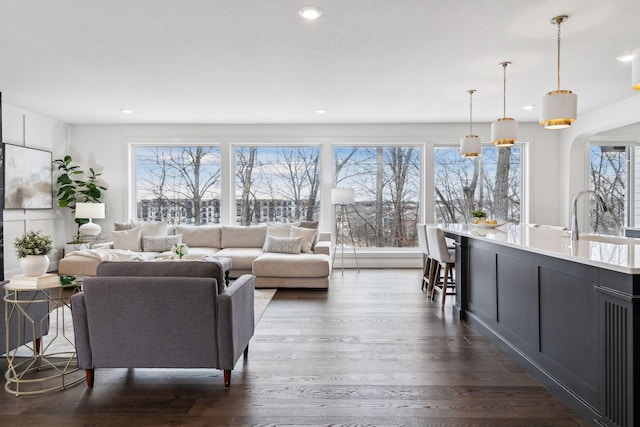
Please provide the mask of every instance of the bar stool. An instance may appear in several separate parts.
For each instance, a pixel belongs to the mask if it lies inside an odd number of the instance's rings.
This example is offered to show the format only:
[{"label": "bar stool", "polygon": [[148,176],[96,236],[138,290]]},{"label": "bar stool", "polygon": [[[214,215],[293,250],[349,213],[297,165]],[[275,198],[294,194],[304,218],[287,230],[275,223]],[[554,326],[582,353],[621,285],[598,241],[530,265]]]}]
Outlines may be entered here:
[{"label": "bar stool", "polygon": [[[455,249],[448,249],[443,230],[434,226],[426,226],[427,236],[427,241],[430,252],[429,252],[432,259],[432,264],[428,290],[428,294],[433,299],[436,291],[442,294],[441,300],[441,310],[444,310],[446,295],[455,295],[455,282],[453,279],[453,271],[455,267]],[[444,276],[442,282],[439,279],[442,269],[444,266]]]},{"label": "bar stool", "polygon": [[432,260],[429,254],[429,249],[426,232],[426,224],[422,223],[417,223],[417,232],[418,244],[423,256],[423,268],[422,285],[421,290],[429,289],[429,273],[431,269]]}]

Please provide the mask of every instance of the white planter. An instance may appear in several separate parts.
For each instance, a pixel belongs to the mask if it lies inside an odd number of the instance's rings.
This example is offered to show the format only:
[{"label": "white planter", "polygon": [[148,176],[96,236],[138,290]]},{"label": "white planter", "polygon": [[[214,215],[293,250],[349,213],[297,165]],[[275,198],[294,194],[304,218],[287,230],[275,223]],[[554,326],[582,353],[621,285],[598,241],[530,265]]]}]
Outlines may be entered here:
[{"label": "white planter", "polygon": [[40,276],[45,274],[49,266],[49,260],[48,256],[44,255],[28,255],[19,259],[20,266],[22,271],[25,276]]}]

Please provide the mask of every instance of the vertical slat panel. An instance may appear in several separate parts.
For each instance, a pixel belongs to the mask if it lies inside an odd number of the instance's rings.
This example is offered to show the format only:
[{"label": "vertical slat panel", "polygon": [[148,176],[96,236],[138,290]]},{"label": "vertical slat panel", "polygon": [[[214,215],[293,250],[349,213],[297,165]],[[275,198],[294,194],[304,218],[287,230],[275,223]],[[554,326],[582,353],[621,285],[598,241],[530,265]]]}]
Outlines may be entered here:
[{"label": "vertical slat panel", "polygon": [[604,385],[605,400],[604,417],[615,426],[627,426],[627,378],[628,374],[627,367],[627,308],[605,300],[604,326],[605,338],[605,374]]}]

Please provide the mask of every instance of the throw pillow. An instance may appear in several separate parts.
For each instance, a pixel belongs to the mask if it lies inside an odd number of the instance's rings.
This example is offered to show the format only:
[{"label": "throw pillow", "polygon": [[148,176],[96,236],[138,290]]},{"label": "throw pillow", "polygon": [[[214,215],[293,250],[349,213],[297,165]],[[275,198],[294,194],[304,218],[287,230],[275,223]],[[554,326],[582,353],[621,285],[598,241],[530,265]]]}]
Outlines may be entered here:
[{"label": "throw pillow", "polygon": [[307,228],[316,229],[318,228],[318,221],[301,221],[296,225],[303,228]]},{"label": "throw pillow", "polygon": [[317,230],[313,229],[291,226],[290,237],[301,237],[302,239],[301,247],[300,251],[304,253],[312,253],[312,246],[316,236]]},{"label": "throw pillow", "polygon": [[117,231],[129,230],[135,228],[137,225],[131,220],[129,220],[125,222],[115,222],[114,225],[114,230]]},{"label": "throw pillow", "polygon": [[182,235],[178,234],[179,235],[158,236],[154,236],[142,237],[142,244],[144,252],[162,252],[171,250],[172,246],[177,243],[182,243]]},{"label": "throw pillow", "polygon": [[289,238],[281,237],[269,237],[267,240],[266,252],[276,253],[299,254],[301,246],[302,241],[302,237]]},{"label": "throw pillow", "polygon": [[267,223],[267,228],[265,240],[263,248],[263,251],[267,252],[267,242],[269,237],[289,237],[290,234],[291,224],[287,223]]},{"label": "throw pillow", "polygon": [[[300,221],[297,223],[293,225],[300,227],[318,230],[318,221]],[[311,249],[313,251],[319,239],[319,233],[316,233]]]},{"label": "throw pillow", "polygon": [[138,252],[142,251],[141,243],[142,229],[141,227],[137,227],[132,229],[119,231],[112,231],[112,235],[113,245],[114,249],[129,250]]}]

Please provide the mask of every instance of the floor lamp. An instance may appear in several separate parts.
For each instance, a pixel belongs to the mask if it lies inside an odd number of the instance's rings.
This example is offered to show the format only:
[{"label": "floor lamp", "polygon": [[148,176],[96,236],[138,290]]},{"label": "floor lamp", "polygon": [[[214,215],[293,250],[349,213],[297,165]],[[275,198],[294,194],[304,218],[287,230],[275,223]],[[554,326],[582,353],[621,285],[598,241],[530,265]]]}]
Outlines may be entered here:
[{"label": "floor lamp", "polygon": [[[336,247],[339,239],[341,248],[341,264],[342,276],[344,273],[344,223],[346,219],[347,229],[356,261],[358,272],[360,272],[358,259],[349,218],[347,211],[347,205],[354,203],[354,190],[350,188],[334,188],[332,191],[332,205],[340,205],[340,211],[336,228],[337,231],[339,223],[339,231],[336,236]],[[335,262],[336,250],[335,246],[334,248],[332,264],[332,269]]]}]

